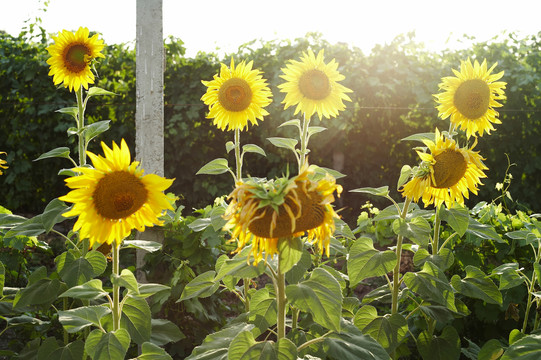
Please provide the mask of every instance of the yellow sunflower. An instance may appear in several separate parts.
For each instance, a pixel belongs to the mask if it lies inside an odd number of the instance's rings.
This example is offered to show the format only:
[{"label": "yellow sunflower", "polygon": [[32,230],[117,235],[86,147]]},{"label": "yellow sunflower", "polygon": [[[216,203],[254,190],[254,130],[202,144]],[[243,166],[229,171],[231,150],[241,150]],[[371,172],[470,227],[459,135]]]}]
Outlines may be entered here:
[{"label": "yellow sunflower", "polygon": [[87,90],[89,84],[93,84],[95,77],[91,70],[90,65],[95,58],[104,56],[101,52],[104,47],[103,40],[98,39],[98,35],[96,34],[89,38],[89,30],[81,26],[76,33],[64,30],[57,35],[52,37],[55,43],[47,48],[47,50],[51,56],[47,61],[50,66],[50,70],[48,75],[52,75],[54,84],[57,85],[63,82],[64,87],[69,87],[70,91],[78,91],[82,85]]},{"label": "yellow sunflower", "polygon": [[425,206],[434,203],[438,208],[444,201],[447,207],[451,207],[454,202],[464,205],[464,198],[469,198],[469,191],[477,195],[478,185],[482,184],[480,179],[486,177],[484,170],[488,169],[482,162],[483,158],[473,150],[475,142],[471,148],[460,148],[454,140],[446,138],[436,128],[435,142],[428,140],[423,141],[431,153],[417,152],[422,162],[411,180],[401,188],[402,196],[411,198],[416,203],[421,197]]},{"label": "yellow sunflower", "polygon": [[94,243],[103,243],[120,245],[121,241],[130,234],[134,228],[142,232],[146,227],[163,224],[158,218],[165,209],[173,209],[164,192],[174,181],[154,174],[143,175],[144,171],[139,168],[139,162],[135,161],[130,163],[130,151],[123,138],[120,147],[114,142],[112,148],[101,142],[105,157],[86,152],[95,168],[83,167],[77,167],[72,170],[82,174],[65,179],[67,186],[73,190],[58,199],[73,203],[74,207],[63,215],[66,217],[79,216],[74,226],[74,231],[79,231],[80,239],[89,238],[91,247]]},{"label": "yellow sunflower", "polygon": [[264,179],[257,179],[251,178],[244,182],[239,182],[234,190],[229,196],[231,200],[224,216],[227,222],[223,229],[232,231],[232,240],[237,240],[238,244],[237,253],[251,241],[252,247],[249,257],[253,255],[255,265],[264,258],[266,260],[278,252],[277,246],[280,238],[288,238],[302,236],[306,233],[308,242],[315,244],[320,252],[329,255],[330,238],[335,229],[334,218],[338,217],[331,204],[334,200],[334,192],[340,195],[342,187],[336,184],[335,178],[328,174],[317,181],[313,179],[313,168],[305,166],[299,175],[290,179],[286,177],[268,181]]},{"label": "yellow sunflower", "polygon": [[[4,174],[3,173],[1,169],[7,169],[8,167],[8,166],[4,164],[7,164],[7,161],[0,159],[0,175]],[[5,152],[0,152],[0,155],[5,154],[7,153]]]},{"label": "yellow sunflower", "polygon": [[271,98],[272,94],[259,70],[252,69],[253,61],[251,61],[247,64],[243,61],[235,67],[234,59],[231,59],[230,69],[225,64],[221,64],[220,75],[215,75],[213,80],[209,81],[201,81],[208,89],[201,99],[205,104],[209,106],[209,113],[206,118],[214,119],[213,123],[221,130],[233,130],[237,129],[242,130],[248,126],[248,121],[254,125],[257,125],[257,120],[263,120],[263,117],[269,114],[264,108],[272,102]]},{"label": "yellow sunflower", "polygon": [[320,119],[327,118],[336,117],[340,111],[345,110],[344,100],[351,101],[346,93],[352,91],[337,82],[346,78],[337,71],[338,63],[333,59],[326,65],[324,61],[324,52],[322,49],[316,57],[313,52],[310,50],[301,56],[301,61],[292,60],[282,71],[285,74],[281,76],[286,82],[278,86],[282,92],[286,93],[284,101],[285,109],[296,104],[295,115],[300,112],[304,113],[306,117],[310,117],[316,112]]},{"label": "yellow sunflower", "polygon": [[491,74],[497,64],[496,63],[488,70],[486,59],[481,64],[476,60],[473,65],[469,59],[461,63],[460,72],[452,69],[456,77],[444,77],[439,85],[442,93],[434,95],[439,104],[437,108],[442,119],[450,117],[450,121],[461,129],[465,131],[468,138],[478,132],[481,137],[485,131],[489,135],[491,130],[495,130],[492,124],[500,124],[501,122],[497,117],[499,113],[493,109],[502,106],[497,100],[505,99],[504,91],[506,82],[496,81],[502,78],[504,71],[495,74]]}]

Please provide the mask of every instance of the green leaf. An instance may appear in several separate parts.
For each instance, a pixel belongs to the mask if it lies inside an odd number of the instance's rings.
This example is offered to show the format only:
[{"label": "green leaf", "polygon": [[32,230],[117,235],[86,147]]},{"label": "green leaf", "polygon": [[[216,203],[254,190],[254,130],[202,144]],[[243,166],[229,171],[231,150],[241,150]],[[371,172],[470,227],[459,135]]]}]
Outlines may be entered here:
[{"label": "green leaf", "polygon": [[186,360],[228,360],[228,350],[231,343],[238,334],[253,329],[254,325],[242,323],[237,324],[220,330],[207,336],[201,345],[195,347],[191,355],[186,358]]},{"label": "green leaf", "polygon": [[300,119],[293,119],[282,123],[278,126],[279,128],[285,126],[295,126],[301,131]]},{"label": "green leaf", "polygon": [[443,221],[446,221],[449,225],[458,235],[462,237],[468,229],[469,223],[469,210],[465,207],[455,207],[448,209],[442,205],[439,209],[439,213],[440,217]]},{"label": "green leaf", "polygon": [[383,251],[376,250],[373,246],[373,240],[367,237],[361,237],[355,241],[351,247],[348,257],[347,264],[347,269],[350,282],[350,287],[352,288],[366,278],[385,275],[393,269],[396,263],[396,254],[392,251],[389,250]]},{"label": "green leaf", "polygon": [[256,153],[266,157],[266,154],[264,150],[260,147],[256,145],[252,144],[247,144],[242,147],[243,153]]},{"label": "green leaf", "polygon": [[57,279],[51,279],[45,278],[37,281],[18,291],[13,301],[13,309],[20,309],[32,305],[43,305],[52,303],[56,299],[60,289],[60,281]]},{"label": "green leaf", "polygon": [[70,159],[70,149],[67,147],[59,147],[44,153],[34,160],[35,161],[36,161],[49,158],[65,158]]},{"label": "green leaf", "polygon": [[280,268],[280,272],[284,273],[288,272],[292,267],[298,263],[302,256],[303,248],[303,242],[298,236],[293,238],[280,238],[278,241],[278,252]]},{"label": "green leaf", "polygon": [[84,127],[84,134],[86,143],[89,143],[92,139],[101,134],[109,129],[111,120],[103,120],[88,125]]},{"label": "green leaf", "polygon": [[83,284],[71,288],[59,295],[59,297],[69,297],[86,300],[95,300],[103,297],[109,294],[102,287],[102,282],[98,279],[93,279]]},{"label": "green leaf", "polygon": [[74,118],[76,119],[78,115],[79,111],[78,107],[65,107],[67,108],[62,108],[55,111],[57,112],[70,115]]},{"label": "green leaf", "polygon": [[229,168],[227,159],[222,158],[218,158],[211,161],[202,167],[196,174],[197,175],[205,174],[210,175],[216,175],[224,173],[230,170],[229,169]]},{"label": "green leaf", "polygon": [[225,145],[226,147],[226,152],[228,153],[235,148],[235,146],[234,142],[230,141],[227,141]]},{"label": "green leaf", "polygon": [[427,331],[423,331],[419,336],[417,340],[417,347],[421,355],[424,360],[458,360],[461,352],[460,339],[455,329],[450,326],[448,326],[443,329],[442,333],[439,337],[431,336]]},{"label": "green leaf", "polygon": [[[58,341],[53,337],[48,337],[43,341],[38,350],[37,355],[37,360],[48,360],[52,358],[51,355],[55,351],[60,348]],[[83,344],[83,351],[84,349],[84,342]],[[2,355],[0,352],[0,356]],[[81,357],[82,359],[82,355],[81,353]]]},{"label": "green leaf", "polygon": [[93,325],[97,327],[101,327],[101,319],[112,311],[107,306],[84,306],[86,307],[81,307],[64,311],[58,311],[59,321],[68,333],[75,333],[89,326]]},{"label": "green leaf", "polygon": [[510,345],[503,355],[500,360],[537,360],[541,358],[541,335],[529,335]]},{"label": "green leaf", "polygon": [[368,187],[359,188],[351,190],[349,192],[364,193],[377,196],[385,197],[389,196],[389,187],[387,186],[383,186],[378,188]]},{"label": "green leaf", "polygon": [[455,299],[453,289],[442,270],[432,263],[427,261],[425,262],[421,271],[417,272],[409,272],[404,275],[403,279],[408,288],[421,296],[424,300],[446,306],[449,310],[456,312]]},{"label": "green leaf", "polygon": [[521,331],[517,329],[513,329],[509,334],[509,341],[508,341],[510,345],[515,343],[517,341],[527,336],[528,335],[521,332]]},{"label": "green leaf", "polygon": [[46,207],[44,211],[41,215],[41,220],[43,225],[46,232],[50,232],[54,225],[58,223],[63,222],[66,218],[61,215],[66,212],[68,208],[65,203],[57,199],[53,199]]},{"label": "green leaf", "polygon": [[158,251],[162,248],[162,244],[158,242],[145,240],[124,240],[121,249],[128,248],[133,248],[143,250],[149,252],[153,252]]},{"label": "green leaf", "polygon": [[99,330],[95,330],[90,333],[85,343],[85,352],[94,360],[113,360],[124,359],[130,344],[130,334],[124,329],[118,329],[118,330],[106,333],[104,333]]},{"label": "green leaf", "polygon": [[500,341],[496,339],[491,339],[485,343],[480,350],[478,354],[477,360],[491,360],[500,359],[500,358],[504,352],[504,348]]},{"label": "green leaf", "polygon": [[474,298],[480,299],[489,303],[501,305],[502,303],[502,297],[501,293],[491,279],[479,269],[473,266],[469,265],[465,267],[466,277],[462,280],[459,275],[454,275],[451,279],[451,284],[456,291],[464,295]]},{"label": "green leaf", "polygon": [[322,132],[326,130],[327,130],[327,128],[318,126],[309,126],[307,130],[308,132],[308,137],[310,137],[314,134]]},{"label": "green leaf", "polygon": [[360,330],[365,334],[369,335],[373,338],[386,349],[388,353],[393,352],[404,340],[408,332],[407,320],[399,313],[391,315],[379,316],[373,320],[363,328]]},{"label": "green leaf", "polygon": [[258,276],[264,273],[266,268],[264,262],[259,262],[257,266],[255,266],[247,262],[247,254],[250,249],[245,247],[241,252],[236,255],[231,259],[226,259],[217,271],[214,281],[218,282],[219,281],[226,276],[231,275],[237,278],[253,278]]},{"label": "green leaf", "polygon": [[468,228],[466,232],[480,238],[489,240],[493,240],[499,243],[507,243],[501,237],[495,230],[492,226],[483,224],[470,217],[469,222]]},{"label": "green leaf", "polygon": [[428,140],[434,142],[435,140],[435,134],[433,133],[417,133],[419,134],[414,134],[400,140],[403,141],[418,141],[423,142],[424,140]]},{"label": "green leaf", "polygon": [[245,331],[238,334],[231,343],[228,353],[228,360],[260,360],[264,359],[273,360],[286,360],[297,359],[297,348],[293,342],[286,338],[281,339],[276,343],[269,341],[256,342],[253,335],[250,331]]},{"label": "green leaf", "polygon": [[181,298],[177,301],[181,301],[197,297],[201,297],[203,298],[208,297],[215,293],[219,286],[219,281],[215,280],[216,275],[215,271],[210,270],[199,275],[187,284],[184,288],[180,297]]},{"label": "green leaf", "polygon": [[340,331],[340,326],[342,295],[339,283],[329,272],[320,268],[316,268],[312,273],[309,279],[294,285],[288,285],[286,288],[286,295],[291,304],[303,311],[311,313],[315,322],[330,330]]},{"label": "green leaf", "polygon": [[288,284],[298,283],[301,279],[302,280],[307,271],[312,265],[312,260],[309,251],[303,251],[300,259],[285,275],[286,280]]},{"label": "green leaf", "polygon": [[251,296],[250,303],[250,309],[248,317],[250,323],[252,323],[263,333],[270,327],[275,325],[277,321],[277,307],[276,298],[270,295],[268,288],[263,288],[258,290]]},{"label": "green leaf", "polygon": [[431,227],[427,220],[421,217],[416,217],[406,220],[401,218],[395,219],[392,224],[392,227],[395,234],[400,235],[411,240],[420,246],[427,247],[430,240]]},{"label": "green leaf", "polygon": [[294,139],[288,138],[272,137],[266,139],[271,142],[276,147],[289,149],[295,152],[295,146],[297,145],[298,141]]},{"label": "green leaf", "polygon": [[94,250],[87,252],[86,256],[85,254],[85,259],[88,261],[91,266],[93,270],[93,277],[101,275],[106,269],[107,267],[107,258],[101,252]]},{"label": "green leaf", "polygon": [[146,300],[140,297],[128,296],[125,300],[122,308],[121,327],[127,330],[133,341],[139,345],[150,340],[151,332],[151,310]]},{"label": "green leaf", "polygon": [[62,280],[70,287],[81,285],[94,277],[94,269],[87,259],[78,257],[73,252],[69,251],[63,253],[55,259],[57,266],[58,272]]},{"label": "green leaf", "polygon": [[83,359],[84,349],[84,342],[80,339],[70,343],[63,347],[57,349],[48,356],[47,359],[72,360],[79,359]]},{"label": "green leaf", "polygon": [[427,249],[421,248],[414,254],[413,260],[415,266],[422,266],[426,261],[430,261],[444,271],[448,269],[453,265],[454,261],[454,257],[453,253],[450,249],[446,248],[441,248],[438,254],[434,255],[430,254]]},{"label": "green leaf", "polygon": [[139,294],[138,284],[137,280],[132,272],[128,269],[123,269],[120,275],[115,278],[114,274],[111,275],[111,279],[112,283],[118,285],[127,289],[128,290],[128,294],[132,293]]},{"label": "green leaf", "polygon": [[146,342],[142,344],[141,351],[141,355],[137,356],[137,360],[172,360],[172,358],[165,350],[154,344],[150,342]]},{"label": "green leaf", "polygon": [[412,170],[411,166],[407,165],[404,165],[401,169],[399,179],[397,183],[397,190],[399,190],[410,178],[412,174]]},{"label": "green leaf", "polygon": [[341,325],[342,333],[334,333],[325,338],[324,343],[327,355],[334,359],[347,360],[391,360],[385,349],[371,337],[367,335],[363,335],[357,328],[347,321],[343,320]]},{"label": "green leaf", "polygon": [[118,95],[114,93],[98,87],[89,87],[87,94],[88,97],[92,96],[105,95]]},{"label": "green leaf", "polygon": [[169,291],[170,293],[170,287],[165,285],[152,283],[146,283],[142,284],[139,284],[139,297],[147,297],[163,291]]},{"label": "green leaf", "polygon": [[181,340],[185,338],[185,335],[181,331],[177,325],[168,320],[162,319],[151,319],[151,336],[150,340],[153,344],[160,345],[164,345],[171,342],[173,343]]},{"label": "green leaf", "polygon": [[3,296],[3,290],[5,282],[5,268],[2,262],[0,262],[0,298],[4,297]]}]

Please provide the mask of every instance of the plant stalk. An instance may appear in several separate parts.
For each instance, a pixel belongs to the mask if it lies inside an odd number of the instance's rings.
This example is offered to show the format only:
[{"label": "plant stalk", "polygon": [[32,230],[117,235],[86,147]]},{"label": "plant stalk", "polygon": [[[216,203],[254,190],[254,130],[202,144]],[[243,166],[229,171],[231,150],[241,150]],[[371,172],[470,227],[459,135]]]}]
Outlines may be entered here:
[{"label": "plant stalk", "polygon": [[439,252],[439,240],[440,230],[441,220],[439,214],[439,207],[437,207],[436,210],[435,214],[434,227],[434,237],[432,245],[432,255],[437,255]]},{"label": "plant stalk", "polygon": [[78,110],[77,122],[78,144],[79,162],[79,166],[83,166],[86,164],[85,141],[83,129],[84,127],[84,117],[85,107],[83,101],[83,89],[82,85],[76,93]]},{"label": "plant stalk", "polygon": [[113,331],[120,329],[120,316],[121,318],[120,309],[120,287],[117,280],[119,275],[119,246],[114,242],[112,248],[112,266],[113,288],[113,306],[112,310],[113,324]]},{"label": "plant stalk", "polygon": [[309,116],[308,119],[304,113],[303,117],[303,121],[300,140],[301,145],[300,154],[299,168],[299,172],[300,174],[302,168],[305,164],[308,146],[308,131],[310,120]]},{"label": "plant stalk", "polygon": [[[403,235],[398,235],[396,248],[397,262],[393,271],[392,299],[391,315],[398,312],[398,297],[400,285],[400,269],[402,250]],[[404,204],[400,218],[405,219],[411,200],[409,197],[407,197]]]},{"label": "plant stalk", "polygon": [[278,340],[285,337],[286,330],[286,326],[285,322],[286,318],[286,301],[287,301],[285,293],[285,274],[281,272],[280,265],[280,261],[278,258],[278,267],[276,276],[276,280],[277,286],[276,285],[277,301],[277,334],[278,332],[277,339]]},{"label": "plant stalk", "polygon": [[242,178],[242,161],[240,149],[240,129],[236,128],[238,129],[235,129],[234,142],[235,157],[236,163],[236,177],[235,181],[240,181]]}]

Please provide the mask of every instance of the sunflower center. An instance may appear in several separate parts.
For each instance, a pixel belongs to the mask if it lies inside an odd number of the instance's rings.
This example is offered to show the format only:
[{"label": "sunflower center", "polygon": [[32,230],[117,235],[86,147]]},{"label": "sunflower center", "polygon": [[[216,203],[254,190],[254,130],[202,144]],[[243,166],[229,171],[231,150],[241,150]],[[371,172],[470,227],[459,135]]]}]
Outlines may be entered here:
[{"label": "sunflower center", "polygon": [[300,207],[301,211],[301,216],[295,220],[295,229],[292,229],[292,220],[284,205],[280,206],[274,230],[272,227],[272,220],[274,212],[270,207],[263,208],[258,211],[255,216],[261,215],[266,209],[265,215],[261,218],[253,221],[248,227],[251,233],[259,237],[266,238],[274,238],[289,237],[296,233],[303,232],[320,226],[324,221],[324,206],[320,204],[321,198],[319,194],[315,191],[310,193],[299,192],[298,197],[299,203],[292,197],[288,197],[284,203],[292,210],[293,214],[297,214]]},{"label": "sunflower center", "polygon": [[72,72],[77,73],[82,71],[86,68],[87,64],[87,59],[90,54],[88,47],[82,44],[75,44],[70,46],[66,49],[65,56],[64,55],[65,64],[69,71]]},{"label": "sunflower center", "polygon": [[93,202],[98,214],[105,218],[115,220],[125,218],[139,210],[145,203],[148,197],[148,193],[144,185],[141,180],[130,173],[123,171],[116,171],[106,175],[99,181],[93,194]]},{"label": "sunflower center", "polygon": [[218,98],[220,103],[226,110],[235,112],[242,111],[248,108],[252,100],[252,91],[247,81],[239,78],[232,78],[227,80],[226,80],[219,90]]},{"label": "sunflower center", "polygon": [[459,182],[465,174],[467,169],[467,162],[463,155],[458,151],[448,149],[434,157],[435,163],[433,166],[433,178],[435,183],[433,186],[436,188],[448,188],[453,186]]},{"label": "sunflower center", "polygon": [[490,95],[490,89],[484,80],[477,79],[470,80],[467,80],[460,85],[457,89],[454,96],[454,104],[460,113],[462,113],[467,119],[477,119],[485,114],[489,107]]},{"label": "sunflower center", "polygon": [[327,75],[323,71],[315,69],[313,69],[303,73],[299,80],[299,89],[302,94],[307,98],[314,100],[321,100],[326,98],[331,92],[331,87],[329,79]]}]

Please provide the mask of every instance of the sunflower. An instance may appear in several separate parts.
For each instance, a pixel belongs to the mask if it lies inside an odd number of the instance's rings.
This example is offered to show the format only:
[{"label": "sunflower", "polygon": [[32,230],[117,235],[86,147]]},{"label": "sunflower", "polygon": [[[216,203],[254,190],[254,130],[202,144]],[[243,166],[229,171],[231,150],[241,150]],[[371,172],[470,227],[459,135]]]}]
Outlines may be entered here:
[{"label": "sunflower", "polygon": [[306,117],[311,117],[316,112],[320,119],[327,118],[336,117],[340,111],[344,110],[345,106],[342,100],[352,101],[345,93],[352,91],[337,82],[346,78],[337,71],[338,63],[333,59],[326,65],[324,61],[324,52],[322,49],[317,56],[310,50],[301,56],[301,61],[292,60],[282,71],[285,74],[280,77],[287,81],[278,86],[282,92],[286,93],[284,101],[285,109],[296,104],[295,115],[300,112],[304,113]]},{"label": "sunflower", "polygon": [[286,177],[273,180],[251,178],[243,182],[239,182],[234,190],[229,196],[231,200],[224,217],[227,221],[224,230],[232,230],[232,240],[237,240],[238,244],[237,253],[251,240],[252,248],[249,257],[253,255],[255,265],[262,259],[266,260],[278,252],[277,246],[280,238],[300,237],[306,233],[308,242],[316,245],[320,253],[324,252],[329,255],[330,238],[335,229],[334,218],[338,217],[331,204],[334,200],[334,192],[341,193],[342,189],[331,175],[327,174],[322,178],[316,181],[313,176],[314,172],[312,167],[305,166],[299,175],[290,179]]},{"label": "sunflower", "polygon": [[130,163],[130,152],[123,138],[120,147],[114,141],[112,148],[101,142],[105,157],[99,156],[87,151],[94,168],[84,167],[77,167],[72,170],[82,174],[65,179],[67,186],[73,190],[58,199],[73,203],[74,207],[63,215],[66,217],[79,216],[74,226],[74,232],[79,230],[80,239],[89,238],[91,247],[95,243],[119,244],[134,228],[142,232],[146,227],[163,224],[158,218],[165,209],[173,209],[164,192],[174,181],[154,174],[143,175],[144,171],[139,168],[139,162],[135,161]]},{"label": "sunflower", "polygon": [[209,81],[201,81],[207,88],[206,93],[200,98],[204,103],[209,106],[209,113],[207,118],[214,119],[214,123],[220,130],[233,130],[238,129],[242,131],[247,126],[249,120],[253,125],[257,125],[257,120],[263,120],[263,117],[269,114],[264,108],[272,102],[271,98],[272,94],[259,70],[252,69],[253,61],[251,61],[247,64],[243,61],[235,67],[234,59],[231,59],[230,69],[222,62],[219,76],[215,75],[213,80]]},{"label": "sunflower", "polygon": [[411,180],[401,188],[402,196],[412,198],[416,203],[422,197],[425,207],[433,203],[438,207],[444,202],[449,209],[454,202],[464,205],[464,197],[469,199],[469,191],[477,195],[478,185],[482,184],[480,179],[486,177],[484,170],[488,169],[482,162],[483,158],[473,150],[475,142],[471,148],[460,148],[454,140],[446,138],[436,128],[435,142],[428,140],[423,141],[431,153],[417,151],[422,162]]},{"label": "sunflower", "polygon": [[51,56],[47,61],[50,66],[50,70],[48,75],[52,75],[54,84],[57,85],[63,82],[64,87],[69,87],[70,91],[78,91],[82,85],[87,90],[89,84],[93,84],[95,78],[90,67],[91,62],[96,58],[105,56],[101,52],[104,47],[103,40],[98,39],[98,35],[96,34],[89,38],[89,29],[81,27],[75,33],[64,30],[57,36],[52,36],[55,43],[47,48],[47,50]]},{"label": "sunflower", "polygon": [[497,101],[506,99],[504,92],[506,82],[496,81],[502,78],[504,71],[495,74],[491,74],[497,64],[492,65],[491,69],[487,69],[486,58],[481,64],[476,60],[473,65],[469,59],[461,63],[460,72],[452,69],[456,77],[444,77],[439,85],[442,93],[434,95],[439,104],[437,108],[442,119],[450,118],[451,123],[466,131],[467,138],[478,133],[481,137],[485,131],[489,135],[491,130],[495,130],[492,124],[499,124],[502,122],[497,118],[498,112],[493,108],[503,106]]},{"label": "sunflower", "polygon": [[[1,169],[7,169],[8,167],[8,166],[4,164],[7,164],[7,161],[0,159],[0,175],[4,174],[3,173]],[[0,152],[0,155],[5,154],[7,153],[5,152]]]}]

